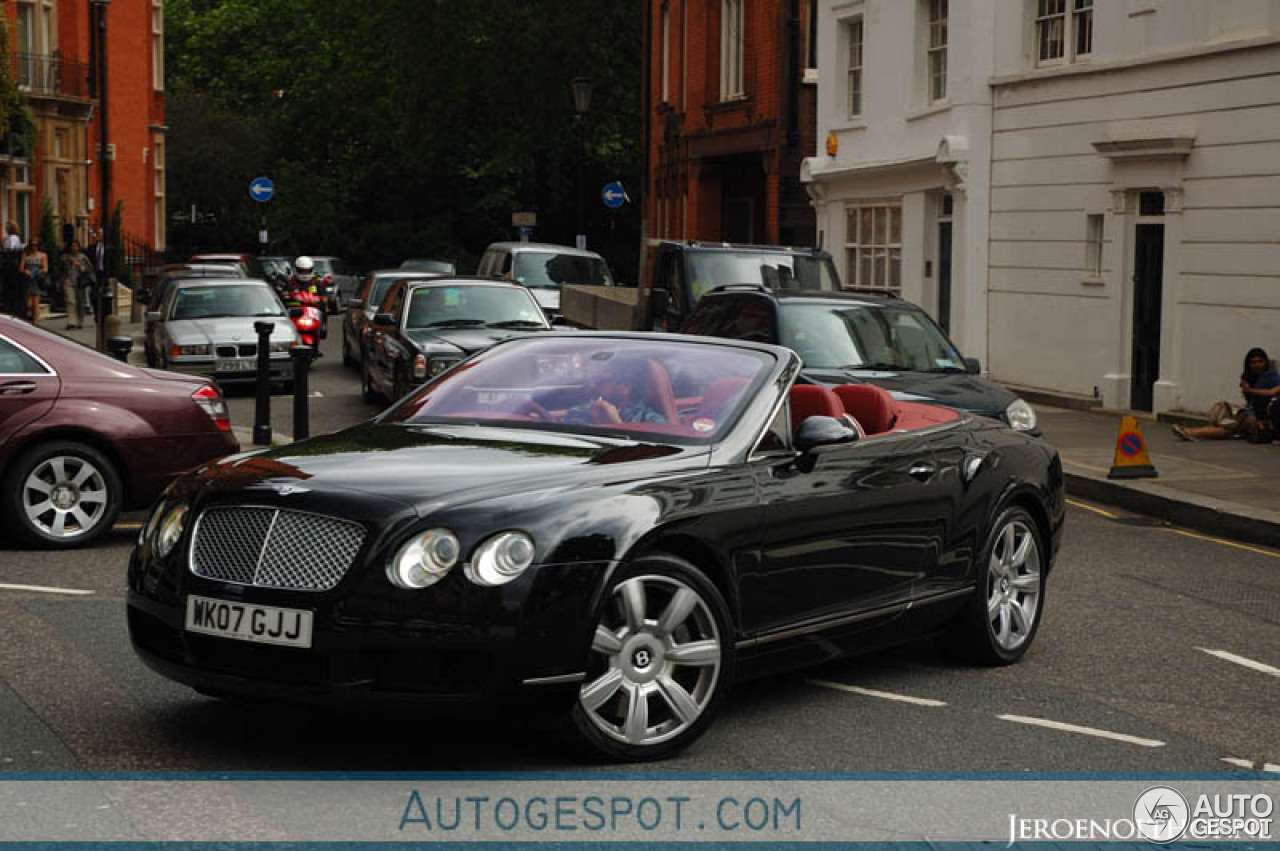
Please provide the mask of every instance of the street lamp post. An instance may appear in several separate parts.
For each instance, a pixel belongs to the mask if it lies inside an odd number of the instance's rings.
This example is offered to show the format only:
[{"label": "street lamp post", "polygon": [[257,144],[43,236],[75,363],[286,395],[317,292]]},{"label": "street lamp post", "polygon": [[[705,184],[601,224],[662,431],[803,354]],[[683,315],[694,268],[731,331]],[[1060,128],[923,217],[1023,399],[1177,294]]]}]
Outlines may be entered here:
[{"label": "street lamp post", "polygon": [[[105,249],[110,212],[111,174],[108,153],[108,98],[107,75],[107,17],[106,12],[111,0],[89,0],[91,20],[91,48],[94,55],[93,65],[98,101],[99,142],[100,212],[99,238]],[[103,273],[106,280],[97,282],[95,305],[96,335],[98,351],[106,351],[107,332],[105,312],[108,303],[107,288],[110,284],[110,271],[109,264],[104,263]]]},{"label": "street lamp post", "polygon": [[579,141],[579,152],[577,172],[577,247],[586,249],[584,193],[584,163],[586,156],[586,114],[589,110],[593,83],[589,77],[581,76],[573,79],[571,83],[575,110],[578,115]]}]

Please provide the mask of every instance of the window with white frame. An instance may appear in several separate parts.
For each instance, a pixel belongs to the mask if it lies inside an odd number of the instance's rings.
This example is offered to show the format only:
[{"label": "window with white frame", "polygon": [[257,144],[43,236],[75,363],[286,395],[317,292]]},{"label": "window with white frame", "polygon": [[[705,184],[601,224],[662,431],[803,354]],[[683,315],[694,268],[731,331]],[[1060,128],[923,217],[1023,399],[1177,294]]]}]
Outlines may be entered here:
[{"label": "window with white frame", "polygon": [[902,210],[900,202],[857,203],[846,207],[846,284],[851,287],[875,289],[896,293],[901,291]]},{"label": "window with white frame", "polygon": [[745,0],[721,0],[720,63],[720,101],[733,100],[744,96],[744,76],[743,72],[744,52],[744,10]]},{"label": "window with white frame", "polygon": [[1092,53],[1093,12],[1094,0],[1037,0],[1036,19],[1037,65],[1052,65],[1075,61]]},{"label": "window with white frame", "polygon": [[661,64],[660,79],[661,101],[665,103],[670,102],[669,82],[670,72],[670,10],[668,5],[664,4],[661,8]]},{"label": "window with white frame", "polygon": [[948,0],[929,0],[928,45],[929,102],[933,102],[947,98],[947,55],[948,33]]},{"label": "window with white frame", "polygon": [[17,223],[24,244],[29,241],[33,235],[31,230],[32,218],[32,200],[35,188],[30,181],[30,168],[26,165],[15,165],[11,173],[11,184],[14,194],[13,220]]},{"label": "window with white frame", "polygon": [[851,119],[861,117],[863,109],[863,39],[864,33],[863,18],[859,16],[848,20],[844,25],[847,49],[846,58],[847,116]]},{"label": "window with white frame", "polygon": [[153,87],[154,91],[163,91],[165,78],[164,51],[163,6],[162,0],[152,0],[152,49]]},{"label": "window with white frame", "polygon": [[1087,275],[1091,278],[1100,278],[1102,273],[1103,232],[1104,217],[1100,214],[1089,214],[1086,218],[1086,254],[1085,263]]},{"label": "window with white frame", "polygon": [[165,142],[163,136],[155,135],[152,142],[154,178],[155,235],[154,240],[154,247],[158,250],[163,250],[166,242],[166,219]]},{"label": "window with white frame", "polygon": [[15,43],[18,63],[18,86],[30,88],[35,78],[35,55],[37,51],[36,42],[35,7],[30,2],[19,2],[17,6],[16,35]]}]

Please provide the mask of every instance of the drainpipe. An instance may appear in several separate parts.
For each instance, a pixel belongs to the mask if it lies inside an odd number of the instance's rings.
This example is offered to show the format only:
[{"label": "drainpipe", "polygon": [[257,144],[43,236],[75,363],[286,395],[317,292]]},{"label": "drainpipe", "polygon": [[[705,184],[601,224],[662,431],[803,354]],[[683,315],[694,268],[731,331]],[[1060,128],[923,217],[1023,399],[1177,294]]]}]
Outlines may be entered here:
[{"label": "drainpipe", "polygon": [[790,44],[786,90],[788,94],[787,139],[788,147],[795,148],[799,141],[798,121],[800,77],[799,64],[801,44],[800,13],[800,0],[790,0],[789,40]]}]

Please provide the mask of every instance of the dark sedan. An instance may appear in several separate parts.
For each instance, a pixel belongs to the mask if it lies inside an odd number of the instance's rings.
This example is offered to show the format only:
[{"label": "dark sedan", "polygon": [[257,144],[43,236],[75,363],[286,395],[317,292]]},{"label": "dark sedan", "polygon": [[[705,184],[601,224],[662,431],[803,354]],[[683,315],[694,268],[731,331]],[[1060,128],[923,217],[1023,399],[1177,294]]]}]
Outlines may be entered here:
[{"label": "dark sedan", "polygon": [[83,546],[107,532],[121,509],[148,506],[176,474],[239,448],[232,433],[225,404],[216,387],[206,380],[128,365],[0,313],[0,512],[13,533],[26,542],[51,547]]},{"label": "dark sedan", "polygon": [[[148,522],[129,566],[128,621],[134,648],[153,669],[209,694],[360,703],[383,699],[462,707],[495,702],[514,718],[519,703],[569,715],[580,738],[608,758],[634,760],[663,758],[684,748],[708,727],[735,679],[805,665],[937,630],[983,664],[1011,664],[1028,651],[1042,617],[1045,582],[1064,527],[1063,478],[1055,449],[994,423],[945,408],[890,400],[878,387],[795,385],[800,360],[782,347],[666,335],[552,333],[501,342],[444,373],[372,421],[334,434],[216,462],[174,483]],[[886,427],[874,413],[892,403],[897,422]]]},{"label": "dark sedan", "polygon": [[515,335],[550,330],[550,325],[530,290],[515,284],[476,278],[438,277],[426,280],[401,280],[393,284],[365,336],[365,351],[361,363],[363,396],[371,402],[379,397],[397,400],[428,378],[434,377],[473,353]]},{"label": "dark sedan", "polygon": [[360,368],[363,357],[363,348],[365,336],[369,323],[378,312],[392,284],[401,280],[421,280],[438,277],[440,273],[400,268],[379,270],[369,273],[362,281],[354,298],[346,303],[342,321],[342,352],[344,365]]}]

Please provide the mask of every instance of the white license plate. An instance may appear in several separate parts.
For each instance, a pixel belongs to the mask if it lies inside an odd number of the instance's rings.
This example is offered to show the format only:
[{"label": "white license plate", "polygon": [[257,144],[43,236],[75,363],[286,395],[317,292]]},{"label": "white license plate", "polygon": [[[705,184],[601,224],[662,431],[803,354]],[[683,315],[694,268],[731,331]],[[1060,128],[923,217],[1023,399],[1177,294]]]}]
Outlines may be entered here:
[{"label": "white license plate", "polygon": [[312,645],[312,611],[233,602],[192,595],[188,597],[185,626],[188,631],[246,641],[307,648]]},{"label": "white license plate", "polygon": [[216,371],[221,372],[236,372],[255,371],[257,364],[256,358],[250,359],[217,359],[215,366]]}]

